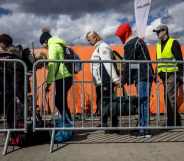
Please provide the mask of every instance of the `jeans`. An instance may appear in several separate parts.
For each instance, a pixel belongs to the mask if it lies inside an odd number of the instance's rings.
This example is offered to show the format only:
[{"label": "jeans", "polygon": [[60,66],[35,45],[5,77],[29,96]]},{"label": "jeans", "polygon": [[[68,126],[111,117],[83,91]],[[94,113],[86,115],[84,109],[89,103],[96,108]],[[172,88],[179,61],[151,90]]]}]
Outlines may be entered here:
[{"label": "jeans", "polygon": [[[142,81],[137,84],[136,84],[138,96],[138,102],[139,108],[138,106],[139,122],[139,126],[141,127],[145,127],[149,126],[149,106],[150,94],[152,82]],[[147,130],[143,129],[140,129],[140,133],[143,133]]]}]

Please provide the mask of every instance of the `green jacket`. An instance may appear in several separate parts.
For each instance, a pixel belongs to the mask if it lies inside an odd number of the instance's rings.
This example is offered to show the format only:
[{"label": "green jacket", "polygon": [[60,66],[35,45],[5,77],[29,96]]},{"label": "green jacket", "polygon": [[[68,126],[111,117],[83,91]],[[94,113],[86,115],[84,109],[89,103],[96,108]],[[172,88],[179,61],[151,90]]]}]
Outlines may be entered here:
[{"label": "green jacket", "polygon": [[[69,72],[66,67],[63,63],[54,63],[52,62],[48,64],[48,70],[47,83],[50,84],[56,80],[57,80],[72,76]],[[59,44],[61,44],[65,45],[65,41],[61,39],[56,37],[53,37],[48,40],[48,60],[64,60],[64,50],[62,46]]]}]

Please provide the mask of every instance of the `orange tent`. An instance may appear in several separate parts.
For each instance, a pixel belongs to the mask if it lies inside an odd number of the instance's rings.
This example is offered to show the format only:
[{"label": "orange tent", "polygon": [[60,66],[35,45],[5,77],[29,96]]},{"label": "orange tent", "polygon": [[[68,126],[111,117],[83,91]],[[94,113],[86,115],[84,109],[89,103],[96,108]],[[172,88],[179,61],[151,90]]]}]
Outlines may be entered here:
[{"label": "orange tent", "polygon": [[[96,110],[96,98],[95,87],[93,83],[91,82],[92,80],[92,76],[90,72],[90,65],[86,63],[84,64],[83,65],[83,69],[81,72],[74,76],[74,83],[71,89],[70,90],[68,97],[68,101],[70,109],[72,112],[79,113],[91,110],[91,111],[95,112]],[[39,69],[37,72],[37,87],[39,88],[38,92],[37,103],[39,107],[44,107],[46,111],[52,111],[54,110],[53,103],[54,105],[53,95],[54,94],[50,93],[47,95],[47,100],[50,100],[45,102],[46,98],[43,98],[44,92],[42,91],[44,91],[41,87],[46,78],[46,71],[43,69]],[[164,111],[164,98],[163,87],[162,83],[158,84],[153,83],[151,93],[150,107],[150,111],[153,113],[157,113],[158,112],[163,113]],[[90,46],[77,45],[72,48],[76,51],[76,53],[80,55],[81,60],[90,60],[91,55],[94,49],[94,48]],[[180,88],[178,92],[177,91],[177,96],[180,108],[179,110],[180,112],[184,112],[184,103],[183,88]],[[152,60],[156,60],[156,53],[155,46],[150,44],[149,49],[150,55]],[[131,95],[136,95],[136,90],[134,86],[129,86],[131,87],[126,86],[126,88],[127,92]],[[119,53],[123,53],[123,49],[122,45],[114,45],[111,47]],[[182,46],[182,51],[184,51],[184,46]],[[38,52],[43,51],[41,48]]]}]

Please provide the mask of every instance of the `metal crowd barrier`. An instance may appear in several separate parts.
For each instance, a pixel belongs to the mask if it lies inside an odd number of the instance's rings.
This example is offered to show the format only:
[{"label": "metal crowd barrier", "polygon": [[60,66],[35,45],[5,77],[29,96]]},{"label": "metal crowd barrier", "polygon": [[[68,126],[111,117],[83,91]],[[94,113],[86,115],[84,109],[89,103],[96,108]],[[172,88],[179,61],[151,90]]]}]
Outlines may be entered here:
[{"label": "metal crowd barrier", "polygon": [[20,60],[16,59],[0,59],[0,98],[1,96],[0,103],[0,133],[4,134],[5,136],[4,148],[2,153],[4,156],[7,152],[8,147],[10,140],[11,134],[14,132],[26,132],[27,128],[26,122],[27,118],[27,68],[24,62]]},{"label": "metal crowd barrier", "polygon": [[[67,60],[61,61],[57,60],[53,61],[43,60],[39,60],[34,64],[33,71],[33,131],[39,131],[48,130],[52,131],[50,147],[50,152],[53,151],[55,133],[59,130],[69,131],[106,130],[104,131],[137,130],[148,130],[172,129],[183,128],[182,124],[178,124],[179,116],[177,110],[177,90],[180,84],[184,90],[183,81],[184,81],[183,72],[178,79],[176,71],[173,75],[170,81],[170,72],[166,73],[164,85],[158,76],[156,79],[155,76],[151,79],[151,66],[155,66],[161,62],[157,61],[84,61],[71,61]],[[70,95],[67,102],[70,104],[70,110],[72,114],[71,118],[73,127],[66,127],[65,123],[60,127],[56,127],[56,120],[60,118],[60,115],[55,105],[55,101],[50,105],[56,109],[50,116],[46,112],[42,112],[43,125],[38,124],[36,117],[37,112],[36,108],[37,104],[36,105],[38,95],[37,90],[37,74],[36,76],[37,67],[41,64],[45,67],[47,67],[48,63],[55,64],[67,63],[72,62],[74,67],[74,63],[81,62],[83,67],[81,72],[77,75],[81,75],[79,80],[73,80],[73,86],[70,91]],[[120,76],[121,80],[119,85],[115,88],[112,82],[112,78],[108,83],[103,76],[103,65],[105,64],[110,66],[110,75],[112,75],[113,67],[112,67],[115,63],[120,65]],[[88,74],[85,69],[93,66],[94,65],[100,65],[101,69],[100,73],[103,81],[96,89],[94,79],[88,80],[86,76]],[[153,94],[156,96],[155,101],[155,107],[156,111],[153,115],[150,110],[152,105],[150,99]],[[64,95],[66,83],[62,80],[61,92],[63,92],[63,97],[60,99],[64,99],[68,96]],[[162,112],[161,110],[160,101],[161,97],[165,97],[165,104]],[[86,97],[88,97],[88,102],[90,102],[88,113],[86,111]],[[62,114],[66,115],[65,102],[63,102]],[[54,100],[56,92],[56,85],[52,90],[53,100]],[[96,108],[95,104],[98,104],[99,113],[95,113],[94,107]],[[42,97],[43,101],[46,97],[46,92],[42,92]],[[165,96],[161,96],[164,91],[164,87],[161,88],[162,83],[165,88]],[[76,108],[81,108],[80,113],[76,112]],[[126,71],[122,71],[125,65],[127,65]],[[124,78],[124,73],[128,74],[128,78]],[[183,64],[183,61],[176,61],[176,63]],[[166,63],[174,63],[170,61],[163,61]],[[44,79],[46,82],[47,76],[45,73]],[[137,80],[132,78],[137,74]],[[173,107],[168,107],[174,101]],[[96,90],[99,92],[96,98]],[[46,87],[45,82],[42,86]],[[115,119],[118,114],[118,120]],[[172,94],[171,98],[168,94]],[[108,122],[106,119],[108,115]],[[153,92],[152,88],[154,88],[154,93]],[[99,101],[93,101],[97,99]],[[76,117],[80,115],[80,118]]]}]

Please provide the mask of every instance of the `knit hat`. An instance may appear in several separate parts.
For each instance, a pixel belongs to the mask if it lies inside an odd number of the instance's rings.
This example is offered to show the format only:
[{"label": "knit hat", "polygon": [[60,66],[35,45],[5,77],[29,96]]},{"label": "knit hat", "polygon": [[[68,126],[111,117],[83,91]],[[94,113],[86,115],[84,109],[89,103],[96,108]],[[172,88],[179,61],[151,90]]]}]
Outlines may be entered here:
[{"label": "knit hat", "polygon": [[7,46],[11,46],[13,43],[13,39],[7,34],[0,34],[0,42],[5,44]]},{"label": "knit hat", "polygon": [[40,43],[43,44],[47,42],[48,42],[48,40],[52,37],[50,33],[48,32],[43,32],[40,37]]},{"label": "knit hat", "polygon": [[127,23],[123,23],[125,24],[121,24],[117,29],[115,33],[115,35],[119,37],[124,45],[125,42],[132,33],[132,31],[131,26]]}]

